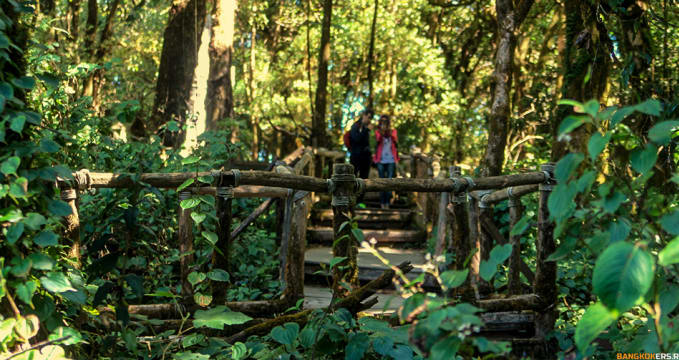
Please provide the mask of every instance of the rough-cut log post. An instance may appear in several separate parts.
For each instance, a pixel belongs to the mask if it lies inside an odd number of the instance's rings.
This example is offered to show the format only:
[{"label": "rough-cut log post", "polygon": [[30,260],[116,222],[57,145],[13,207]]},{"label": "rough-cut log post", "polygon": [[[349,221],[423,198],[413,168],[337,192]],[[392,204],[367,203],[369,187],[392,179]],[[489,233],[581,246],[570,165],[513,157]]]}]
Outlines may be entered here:
[{"label": "rough-cut log post", "polygon": [[[435,262],[438,263],[440,257],[444,255],[444,252],[447,247],[447,231],[449,219],[448,213],[446,209],[450,199],[450,194],[446,192],[440,194],[437,223],[436,227],[437,229],[436,237],[435,254]],[[442,270],[442,266],[440,264],[438,268]]]},{"label": "rough-cut log post", "polygon": [[481,199],[478,203],[479,212],[478,213],[478,219],[480,232],[479,233],[480,237],[481,249],[481,260],[488,260],[490,252],[493,247],[493,239],[491,235],[488,231],[483,225],[485,221],[493,222],[493,207],[485,201],[484,197],[485,197],[489,194],[489,190],[481,193]]},{"label": "rough-cut log post", "polygon": [[292,224],[293,206],[293,191],[290,190],[289,196],[280,203],[283,205],[282,212],[283,210],[281,233],[279,252],[279,276],[281,281],[286,283],[285,270],[287,266],[288,252],[290,241]]},{"label": "rough-cut log post", "polygon": [[[190,215],[191,211],[190,209],[182,209],[180,205],[179,209],[178,230],[178,238],[180,258],[180,272],[182,291],[182,297],[187,298],[192,297],[192,287],[188,279],[188,275],[191,271],[191,267],[194,262],[193,247],[194,238],[193,237],[193,221]],[[178,197],[180,202],[191,197],[191,193],[187,191],[180,192]]]},{"label": "rough-cut log post", "polygon": [[540,185],[540,189],[538,215],[538,231],[536,247],[537,251],[535,281],[533,286],[534,292],[541,300],[545,305],[545,309],[537,313],[535,319],[536,337],[543,338],[553,330],[556,317],[555,305],[557,298],[557,289],[556,285],[557,269],[556,262],[546,260],[556,250],[556,246],[553,238],[554,224],[549,219],[549,211],[547,206],[547,202],[552,190],[554,182],[553,180],[554,164],[550,163],[541,166],[541,170],[549,174],[549,179],[544,183]]},{"label": "rough-cut log post", "polygon": [[[521,235],[509,235],[509,241],[512,246],[512,252],[509,260],[508,291],[510,295],[517,295],[521,294],[521,283],[520,279],[521,265]],[[513,194],[513,188],[508,188],[506,192],[510,195],[508,204],[510,217],[510,232],[522,216],[523,207],[520,199]]]},{"label": "rough-cut log post", "polygon": [[286,202],[287,197],[283,198],[277,199],[276,204],[276,242],[277,246],[280,246],[283,234],[284,218],[285,214],[284,210]]},{"label": "rough-cut log post", "polygon": [[[451,224],[452,241],[449,252],[455,253],[455,260],[450,267],[451,269],[464,270],[464,263],[471,251],[470,234],[470,227],[468,210],[467,193],[461,193],[459,194],[451,194],[452,207],[453,213],[453,220]],[[451,168],[452,173],[452,177],[457,178],[461,177],[461,169],[458,165]]]},{"label": "rough-cut log post", "polygon": [[292,307],[298,299],[304,298],[304,256],[306,248],[306,240],[307,220],[310,208],[311,197],[309,193],[305,191],[304,196],[297,198],[295,195],[292,212],[290,239],[288,245],[286,266],[284,270],[285,288],[283,297]]},{"label": "rough-cut log post", "polygon": [[336,265],[333,269],[333,297],[338,298],[344,297],[350,292],[342,286],[343,281],[347,283],[353,288],[358,286],[357,247],[349,224],[343,226],[344,223],[349,222],[355,201],[355,196],[356,180],[353,166],[349,164],[333,164],[332,189],[333,228],[335,236],[333,243],[333,257],[345,257],[346,259]]},{"label": "rough-cut log post", "polygon": [[[233,186],[228,186],[224,178],[220,176],[217,183],[216,200],[216,213],[218,221],[217,228],[218,241],[215,245],[216,251],[213,252],[213,264],[214,268],[221,269],[231,273],[230,255],[231,241],[232,206],[233,192]],[[221,303],[224,299],[226,295],[226,286],[218,286],[213,289],[213,295],[214,299],[217,303]]]},{"label": "rough-cut log post", "polygon": [[469,235],[471,250],[473,253],[469,266],[470,271],[469,272],[470,281],[477,297],[479,296],[478,291],[480,279],[481,243],[479,231],[478,212],[478,208],[477,201],[471,196],[469,204]]},{"label": "rough-cut log post", "polygon": [[70,245],[71,247],[68,253],[69,258],[75,259],[76,267],[80,268],[80,244],[81,246],[80,237],[80,224],[77,204],[78,192],[74,189],[63,189],[61,192],[61,199],[69,204],[72,213],[64,218],[64,227],[65,225],[64,237],[70,241]]}]

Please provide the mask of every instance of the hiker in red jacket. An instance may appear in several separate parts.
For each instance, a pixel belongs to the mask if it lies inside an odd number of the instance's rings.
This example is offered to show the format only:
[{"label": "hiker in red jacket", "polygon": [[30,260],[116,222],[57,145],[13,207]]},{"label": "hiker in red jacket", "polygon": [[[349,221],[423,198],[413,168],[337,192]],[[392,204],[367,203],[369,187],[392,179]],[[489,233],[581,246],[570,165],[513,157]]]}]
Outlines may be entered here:
[{"label": "hiker in red jacket", "polygon": [[[375,133],[377,143],[376,152],[372,161],[377,164],[378,171],[380,178],[393,178],[395,174],[395,167],[399,160],[397,149],[397,131],[391,128],[390,119],[389,115],[382,115],[379,120],[379,126]],[[380,202],[382,208],[389,208],[392,192],[380,192]]]}]

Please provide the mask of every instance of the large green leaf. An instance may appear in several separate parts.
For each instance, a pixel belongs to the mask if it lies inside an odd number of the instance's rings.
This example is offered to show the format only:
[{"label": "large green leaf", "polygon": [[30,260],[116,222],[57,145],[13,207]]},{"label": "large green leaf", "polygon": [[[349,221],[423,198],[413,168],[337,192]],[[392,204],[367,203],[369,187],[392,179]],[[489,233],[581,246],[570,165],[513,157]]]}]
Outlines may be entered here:
[{"label": "large green leaf", "polygon": [[634,110],[641,112],[648,115],[656,116],[660,116],[662,108],[662,104],[658,100],[654,99],[649,99],[639,104],[634,106]]},{"label": "large green leaf", "polygon": [[5,235],[8,243],[10,244],[14,244],[20,238],[24,231],[25,225],[21,222],[13,224],[7,228]]},{"label": "large green leaf", "polygon": [[284,345],[291,346],[297,337],[299,332],[299,325],[296,323],[287,323],[282,326],[278,326],[271,330],[271,338],[280,343]]},{"label": "large green leaf", "polygon": [[658,253],[658,264],[662,266],[668,266],[674,264],[679,263],[679,237],[676,237],[665,246],[665,248]]},{"label": "large green leaf", "polygon": [[207,273],[207,277],[212,280],[215,281],[224,282],[228,282],[230,277],[228,273],[224,270],[220,269],[214,269]]},{"label": "large green leaf", "polygon": [[28,90],[32,89],[35,85],[35,79],[31,77],[25,76],[22,77],[13,79],[12,78],[12,82],[15,86]]},{"label": "large green leaf", "polygon": [[643,149],[640,148],[633,151],[630,155],[630,163],[633,169],[642,174],[645,174],[652,169],[657,159],[657,148],[652,145],[648,145]]},{"label": "large green leaf", "polygon": [[578,323],[576,328],[574,337],[576,345],[581,352],[584,352],[592,341],[614,321],[617,317],[615,313],[610,311],[601,303],[597,303],[588,307],[584,314]]},{"label": "large green leaf", "polygon": [[666,145],[671,139],[672,135],[679,127],[679,120],[673,120],[671,121],[664,121],[657,124],[652,127],[649,131],[648,135],[650,140],[659,145]]},{"label": "large green leaf", "polygon": [[665,215],[660,219],[660,223],[663,229],[669,233],[673,235],[679,235],[679,209]]},{"label": "large green leaf", "polygon": [[588,152],[591,159],[594,161],[605,148],[609,141],[612,133],[608,132],[604,135],[596,131],[591,137],[588,144]]},{"label": "large green leaf", "polygon": [[345,349],[345,360],[362,359],[365,353],[370,346],[370,339],[367,333],[361,332],[350,334],[349,341]]},{"label": "large green leaf", "polygon": [[573,182],[565,184],[561,183],[556,186],[548,198],[548,207],[550,214],[550,218],[560,219],[567,215],[574,206],[574,199],[577,194],[577,186]]},{"label": "large green leaf", "polygon": [[454,359],[462,340],[456,336],[449,336],[445,338],[438,341],[434,344],[430,350],[430,360],[445,360]]},{"label": "large green leaf", "polygon": [[50,212],[56,216],[67,216],[72,214],[72,210],[70,206],[65,202],[61,200],[53,200],[49,202],[47,207]]},{"label": "large green leaf", "polygon": [[207,327],[215,329],[223,330],[225,325],[233,325],[242,324],[252,319],[252,318],[242,313],[229,310],[226,306],[216,306],[218,307],[208,310],[197,310],[194,315],[194,321],[193,323],[195,327]]},{"label": "large green leaf", "polygon": [[67,291],[77,291],[71,285],[70,281],[68,279],[63,273],[59,272],[52,272],[40,278],[42,284],[49,292],[59,293]]},{"label": "large green leaf", "polygon": [[589,121],[589,117],[585,116],[567,116],[561,123],[559,127],[558,133],[558,137],[560,140],[564,138],[564,136],[579,127],[584,123]]},{"label": "large green leaf", "polygon": [[606,307],[621,313],[632,307],[646,294],[652,283],[654,274],[653,261],[650,255],[642,249],[627,242],[618,242],[609,246],[598,258],[594,269],[592,282],[593,286],[593,291],[601,300]]},{"label": "large green leaf", "polygon": [[51,231],[41,231],[33,240],[33,242],[39,246],[42,247],[50,246],[54,246],[58,244],[58,236],[54,233]]},{"label": "large green leaf", "polygon": [[490,259],[499,265],[503,263],[511,256],[512,248],[512,244],[506,244],[502,245],[497,245],[491,250],[490,255]]},{"label": "large green leaf", "polygon": [[557,164],[555,168],[554,173],[556,179],[558,183],[564,183],[568,180],[570,176],[577,168],[584,158],[583,154],[577,153],[569,153],[560,160]]},{"label": "large green leaf", "polygon": [[192,286],[194,286],[199,283],[205,280],[206,276],[206,274],[202,272],[195,272],[195,271],[188,274],[187,279]]},{"label": "large green leaf", "polygon": [[0,166],[0,172],[4,174],[5,175],[17,175],[17,173],[16,172],[19,166],[21,161],[19,157],[13,156],[4,161]]},{"label": "large green leaf", "polygon": [[547,258],[547,261],[554,261],[559,260],[566,257],[574,250],[576,245],[577,239],[573,237],[568,237],[562,241],[558,248]]},{"label": "large green leaf", "polygon": [[451,270],[443,272],[440,276],[444,286],[447,288],[455,288],[463,284],[467,277],[469,269],[462,270]]},{"label": "large green leaf", "polygon": [[188,209],[195,207],[200,204],[200,200],[196,198],[191,198],[183,200],[180,203],[180,207],[185,210]]}]

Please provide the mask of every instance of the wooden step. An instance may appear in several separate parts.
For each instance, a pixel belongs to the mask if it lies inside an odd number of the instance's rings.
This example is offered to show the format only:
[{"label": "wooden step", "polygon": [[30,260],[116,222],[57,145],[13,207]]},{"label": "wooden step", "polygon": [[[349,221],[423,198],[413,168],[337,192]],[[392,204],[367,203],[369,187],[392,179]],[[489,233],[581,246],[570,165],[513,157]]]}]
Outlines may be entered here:
[{"label": "wooden step", "polygon": [[[366,229],[403,228],[408,225],[412,218],[412,211],[405,209],[356,209],[353,217],[357,220],[359,228]],[[328,227],[332,226],[333,214],[332,209],[317,209],[312,212],[312,222],[318,226]]]},{"label": "wooden step", "polygon": [[[363,231],[366,241],[375,238],[378,244],[387,243],[407,243],[420,244],[425,241],[425,232],[418,230],[392,229],[367,229]],[[307,232],[310,242],[323,243],[332,243],[334,234],[332,227],[314,227],[308,229]]]}]

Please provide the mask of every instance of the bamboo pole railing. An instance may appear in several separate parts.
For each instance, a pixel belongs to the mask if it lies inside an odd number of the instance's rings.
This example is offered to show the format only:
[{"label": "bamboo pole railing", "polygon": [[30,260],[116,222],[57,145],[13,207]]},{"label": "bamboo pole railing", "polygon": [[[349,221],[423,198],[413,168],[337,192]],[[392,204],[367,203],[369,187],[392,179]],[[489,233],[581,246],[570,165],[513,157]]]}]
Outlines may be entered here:
[{"label": "bamboo pole railing", "polygon": [[[458,167],[447,178],[442,174],[435,178],[355,179],[352,165],[337,163],[345,154],[322,149],[300,148],[285,159],[287,164],[276,165],[272,171],[250,171],[222,170],[202,172],[125,174],[80,171],[74,174],[75,181],[61,181],[60,188],[80,191],[91,188],[133,188],[144,184],[160,188],[176,188],[189,179],[212,176],[214,184],[203,184],[196,181],[182,191],[186,194],[196,193],[220,196],[226,186],[233,189],[231,197],[263,197],[280,199],[282,207],[283,228],[281,232],[281,279],[285,285],[283,297],[272,302],[272,309],[279,309],[303,296],[304,256],[307,217],[311,203],[309,192],[331,193],[332,199],[334,237],[333,255],[347,258],[333,272],[333,289],[337,298],[346,295],[345,289],[339,285],[342,280],[357,286],[356,241],[349,241],[353,236],[345,224],[353,210],[356,196],[369,191],[392,191],[446,194],[434,203],[438,214],[436,220],[439,230],[436,247],[437,256],[446,251],[455,253],[456,259],[449,267],[460,270],[466,261],[470,270],[469,283],[475,290],[474,300],[480,307],[488,309],[549,309],[556,299],[556,274],[555,263],[545,261],[555,248],[552,223],[548,221],[547,199],[553,185],[553,165],[545,165],[539,171],[499,176],[474,178],[461,175]],[[494,243],[507,243],[492,223],[491,208],[494,203],[509,199],[511,227],[521,218],[520,197],[537,190],[540,194],[537,248],[538,255],[535,274],[521,261],[519,236],[508,238],[513,247],[509,268],[509,298],[485,300],[480,298],[479,264]],[[218,216],[220,220],[220,250],[228,250],[228,246],[242,230],[230,231],[231,214],[227,203],[218,203]],[[554,312],[545,311],[536,317],[537,334],[544,335],[554,326]],[[318,157],[330,159],[334,167],[328,180],[312,176]],[[186,242],[182,250],[190,253],[191,222],[189,214],[180,211],[180,233]],[[266,210],[273,200],[268,200],[244,221],[245,227]],[[522,272],[532,283],[532,293],[523,295],[519,276]],[[182,266],[182,279],[188,274],[187,265]],[[71,231],[77,230],[79,226],[70,226]],[[228,262],[215,265],[228,267]],[[446,228],[450,229],[450,237],[446,236]],[[435,158],[430,164],[436,164]]]}]

